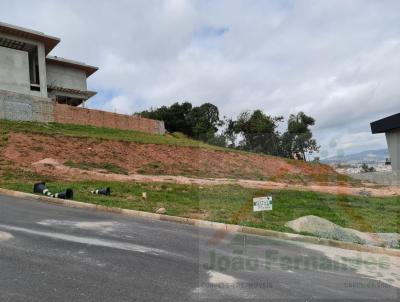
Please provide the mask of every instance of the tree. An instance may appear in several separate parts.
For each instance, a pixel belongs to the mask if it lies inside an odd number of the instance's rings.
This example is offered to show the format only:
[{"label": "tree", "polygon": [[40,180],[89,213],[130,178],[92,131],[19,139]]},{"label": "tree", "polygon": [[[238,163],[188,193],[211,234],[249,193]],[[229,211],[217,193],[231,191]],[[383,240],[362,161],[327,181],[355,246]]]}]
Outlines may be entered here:
[{"label": "tree", "polygon": [[176,103],[169,107],[168,114],[165,118],[166,127],[169,132],[181,132],[189,136],[193,135],[190,123],[188,119],[190,114],[192,110],[192,104],[189,102],[183,102],[182,104]]},{"label": "tree", "polygon": [[[166,130],[171,133],[176,132],[180,132],[190,137],[207,142],[213,139],[219,128],[222,124],[222,122],[219,118],[219,112],[218,107],[210,103],[205,103],[198,107],[193,107],[191,103],[187,102],[181,103],[174,103],[169,107],[163,106],[154,110],[140,112],[139,115],[143,117],[160,120],[164,121]],[[219,144],[222,142],[219,139]]]},{"label": "tree", "polygon": [[[224,122],[220,120],[218,107],[210,103],[206,103],[194,108],[190,102],[185,102],[181,103],[176,102],[169,107],[165,106],[156,109],[152,109],[138,113],[140,116],[164,121],[167,132],[180,132],[192,138],[223,147],[236,148],[252,152],[257,152],[291,158],[300,158],[306,161],[306,155],[314,152],[318,152],[320,147],[317,144],[310,129],[315,123],[315,119],[301,112],[296,115],[290,115],[287,124],[287,131],[281,135],[278,130],[278,124],[284,120],[282,116],[273,117],[266,114],[262,110],[246,111],[239,114],[236,120],[224,118]],[[225,126],[222,131],[218,131],[223,125]]]},{"label": "tree", "polygon": [[210,103],[205,103],[198,107],[194,107],[188,115],[188,123],[191,127],[192,131],[192,137],[196,139],[201,140],[206,142],[212,140],[217,132],[219,126],[222,126],[222,122],[219,117],[219,112],[218,108],[214,105]]},{"label": "tree", "polygon": [[232,122],[230,126],[234,133],[238,134],[243,138],[239,144],[239,148],[245,150],[255,152],[260,152],[268,154],[276,155],[278,154],[279,138],[279,132],[277,131],[278,123],[282,121],[284,117],[272,117],[265,114],[260,110],[256,110],[251,113],[248,111],[241,113],[236,121]]},{"label": "tree", "polygon": [[225,127],[224,131],[222,133],[223,138],[224,136],[225,142],[225,146],[229,148],[236,148],[237,135],[235,131],[235,124],[236,122],[232,119],[228,119],[225,117],[223,124]]},{"label": "tree", "polygon": [[193,136],[192,129],[188,117],[192,110],[192,104],[188,102],[183,102],[181,105],[177,102],[168,107],[166,105],[156,109],[152,109],[149,111],[145,111],[138,113],[142,117],[164,121],[166,130],[171,133],[176,132],[181,132],[189,136]]},{"label": "tree", "polygon": [[361,173],[376,172],[376,169],[373,167],[372,166],[370,167],[365,163],[364,162],[361,166]]},{"label": "tree", "polygon": [[314,152],[318,152],[320,147],[317,144],[309,127],[315,125],[315,119],[309,116],[300,111],[297,115],[290,115],[288,122],[288,126],[287,131],[283,134],[281,138],[280,151],[281,155],[287,157],[292,158],[297,157],[306,160],[306,154],[310,154]]}]

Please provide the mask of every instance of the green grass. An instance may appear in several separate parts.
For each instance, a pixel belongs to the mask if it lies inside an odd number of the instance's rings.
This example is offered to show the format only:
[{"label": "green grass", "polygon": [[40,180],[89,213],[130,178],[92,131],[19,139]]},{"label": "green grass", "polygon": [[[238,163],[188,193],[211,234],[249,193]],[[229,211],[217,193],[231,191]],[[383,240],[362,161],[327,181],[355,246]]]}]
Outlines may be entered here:
[{"label": "green grass", "polygon": [[107,128],[101,128],[92,126],[82,125],[63,124],[53,123],[48,124],[32,122],[21,122],[5,120],[0,120],[0,131],[6,132],[10,131],[28,133],[36,133],[56,136],[58,135],[99,139],[135,142],[149,144],[159,144],[189,147],[195,147],[228,151],[234,151],[236,150],[209,145],[202,142],[187,138],[185,136],[176,134],[170,135],[162,135],[150,134],[141,132]]},{"label": "green grass", "polygon": [[[132,183],[87,181],[71,183],[56,181],[48,184],[48,188],[53,192],[62,191],[69,187],[73,188],[75,193],[75,200],[111,207],[117,207],[142,211],[153,212],[160,207],[166,207],[167,214],[185,217],[197,217],[213,221],[249,226],[279,231],[292,232],[283,225],[288,221],[307,215],[315,215],[329,220],[341,226],[369,232],[399,232],[399,209],[400,201],[398,197],[385,198],[369,197],[358,197],[335,195],[312,192],[304,192],[285,190],[258,190],[226,185],[222,186],[202,187],[194,185],[187,185],[152,183]],[[269,212],[252,213],[252,197],[272,195],[274,199],[274,210]],[[28,192],[32,191],[33,182],[8,180],[0,182],[0,186],[11,189]],[[94,195],[90,194],[91,190],[108,186],[112,188],[113,194],[109,197]],[[141,200],[142,192],[147,192],[148,197],[147,201]]]},{"label": "green grass", "polygon": [[8,136],[9,132],[8,129],[0,127],[0,149],[6,147],[8,142]]},{"label": "green grass", "polygon": [[114,164],[110,163],[103,163],[83,162],[76,163],[71,161],[68,161],[63,164],[65,165],[74,168],[76,168],[84,170],[93,170],[95,169],[104,170],[111,173],[128,175],[128,171],[124,168]]}]

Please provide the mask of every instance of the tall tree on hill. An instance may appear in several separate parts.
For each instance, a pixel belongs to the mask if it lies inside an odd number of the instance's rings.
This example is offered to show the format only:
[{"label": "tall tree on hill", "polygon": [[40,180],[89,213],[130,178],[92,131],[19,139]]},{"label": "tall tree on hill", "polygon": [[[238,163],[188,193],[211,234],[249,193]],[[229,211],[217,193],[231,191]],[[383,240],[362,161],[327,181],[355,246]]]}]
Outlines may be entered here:
[{"label": "tall tree on hill", "polygon": [[188,116],[188,122],[191,126],[193,138],[207,142],[213,139],[218,130],[222,123],[219,117],[219,112],[218,108],[214,105],[210,103],[205,103],[198,107],[194,107]]},{"label": "tall tree on hill", "polygon": [[287,125],[287,131],[282,135],[281,140],[281,155],[290,158],[297,157],[306,160],[306,154],[310,154],[314,152],[318,152],[320,148],[317,144],[310,129],[315,123],[315,119],[307,115],[300,111],[297,115],[290,115]]},{"label": "tall tree on hill", "polygon": [[230,118],[229,119],[225,118],[224,122],[225,128],[221,135],[224,137],[225,141],[225,146],[229,148],[236,148],[237,134],[235,131],[236,125],[236,121]]},{"label": "tall tree on hill", "polygon": [[174,103],[169,107],[165,106],[147,111],[140,112],[139,115],[143,117],[160,120],[164,121],[167,132],[180,132],[190,137],[207,142],[209,141],[213,141],[218,130],[222,123],[219,117],[219,112],[218,107],[210,103],[205,103],[197,107],[193,107],[191,103],[187,102],[181,103]]},{"label": "tall tree on hill", "polygon": [[247,111],[240,114],[237,120],[233,122],[233,126],[232,127],[234,132],[243,138],[239,143],[239,148],[245,150],[255,152],[260,152],[273,155],[279,155],[279,132],[277,131],[278,123],[282,121],[284,117],[272,117],[265,114],[260,110],[256,110],[252,112]]},{"label": "tall tree on hill", "polygon": [[188,102],[184,102],[181,104],[177,102],[168,107],[166,105],[156,109],[151,109],[148,111],[143,111],[137,114],[143,117],[153,119],[160,120],[164,121],[166,130],[169,132],[181,132],[189,136],[192,136],[192,128],[188,117],[192,110],[192,104]]}]

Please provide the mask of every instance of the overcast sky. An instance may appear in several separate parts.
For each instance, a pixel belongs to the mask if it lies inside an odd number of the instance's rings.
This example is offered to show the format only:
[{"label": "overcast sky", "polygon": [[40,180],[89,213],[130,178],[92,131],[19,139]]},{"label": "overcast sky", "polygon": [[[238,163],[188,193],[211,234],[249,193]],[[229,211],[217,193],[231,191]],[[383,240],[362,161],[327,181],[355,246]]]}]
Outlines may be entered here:
[{"label": "overcast sky", "polygon": [[125,113],[131,113],[145,109],[187,100],[197,105],[207,101],[218,105],[222,115],[233,117],[245,110],[261,109],[271,115],[288,115],[302,110],[316,118],[317,123],[313,130],[322,148],[322,156],[386,147],[384,135],[370,135],[369,122],[400,111],[400,0],[394,0],[227,0],[223,1],[155,0],[59,0],[15,1],[0,1],[0,21],[38,30],[62,38],[61,42],[52,54],[98,66],[100,70],[89,79],[89,88],[100,93],[89,102],[89,107]]}]

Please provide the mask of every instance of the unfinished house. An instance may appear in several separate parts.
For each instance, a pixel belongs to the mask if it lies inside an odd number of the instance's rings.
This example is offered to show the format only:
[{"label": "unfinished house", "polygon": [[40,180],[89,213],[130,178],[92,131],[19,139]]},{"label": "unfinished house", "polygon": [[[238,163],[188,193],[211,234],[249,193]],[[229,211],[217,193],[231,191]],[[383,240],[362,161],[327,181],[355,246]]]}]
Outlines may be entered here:
[{"label": "unfinished house", "polygon": [[87,78],[99,69],[98,68],[87,64],[48,55],[60,41],[59,38],[47,35],[43,33],[20,27],[0,22],[0,90],[18,93],[45,98],[50,98],[58,103],[74,106],[79,106],[91,97],[97,93],[87,90]]},{"label": "unfinished house", "polygon": [[97,93],[87,89],[87,79],[99,68],[79,62],[48,55],[60,41],[60,39],[40,32],[0,22],[0,119],[49,123],[89,125],[99,127],[139,131],[155,134],[165,134],[164,122],[134,116],[119,114],[98,110],[84,108],[85,101]]}]

